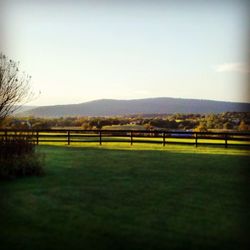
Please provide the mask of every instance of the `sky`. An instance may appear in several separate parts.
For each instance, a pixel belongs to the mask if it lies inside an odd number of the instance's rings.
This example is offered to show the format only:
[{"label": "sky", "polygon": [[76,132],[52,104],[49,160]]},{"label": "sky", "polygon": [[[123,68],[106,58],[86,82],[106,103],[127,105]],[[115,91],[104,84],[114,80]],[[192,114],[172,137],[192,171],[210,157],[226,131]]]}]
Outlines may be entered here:
[{"label": "sky", "polygon": [[240,0],[236,1],[207,1],[197,0],[183,1],[179,0],[173,1],[164,0],[146,1],[135,0],[119,1],[98,0],[74,1],[59,1],[3,0],[0,5],[1,23],[1,38],[0,51],[13,60],[20,61],[20,68],[32,76],[31,86],[36,94],[28,105],[47,105],[77,103],[98,99],[134,99],[156,97],[170,97],[204,99],[231,101],[250,102],[248,93],[249,87],[249,65],[248,58],[249,54],[248,39],[249,34],[247,1]]}]

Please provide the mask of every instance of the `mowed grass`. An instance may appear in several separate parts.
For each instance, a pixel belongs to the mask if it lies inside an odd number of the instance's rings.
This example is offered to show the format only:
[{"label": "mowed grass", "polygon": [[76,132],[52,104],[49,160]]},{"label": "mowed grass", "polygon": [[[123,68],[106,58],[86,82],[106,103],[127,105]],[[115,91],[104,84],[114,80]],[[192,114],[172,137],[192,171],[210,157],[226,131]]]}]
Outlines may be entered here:
[{"label": "mowed grass", "polygon": [[116,143],[105,143],[101,147],[94,144],[88,144],[84,146],[39,146],[38,151],[45,156],[45,165],[46,175],[42,177],[29,177],[10,181],[0,182],[0,250],[15,249],[35,250],[44,249],[96,249],[100,250],[117,249],[242,249],[247,247],[247,236],[248,228],[247,223],[250,213],[247,205],[249,190],[248,182],[249,174],[249,151],[245,150],[206,147],[178,146],[145,145],[141,144],[132,146]]}]

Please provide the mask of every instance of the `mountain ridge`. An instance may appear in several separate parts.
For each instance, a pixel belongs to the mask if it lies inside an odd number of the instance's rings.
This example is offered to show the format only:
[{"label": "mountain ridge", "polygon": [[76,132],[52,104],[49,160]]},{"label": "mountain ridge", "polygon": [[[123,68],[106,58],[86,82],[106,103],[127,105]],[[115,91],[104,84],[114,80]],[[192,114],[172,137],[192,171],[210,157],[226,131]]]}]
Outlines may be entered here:
[{"label": "mountain ridge", "polygon": [[221,101],[198,99],[177,98],[169,97],[159,97],[155,98],[133,99],[128,100],[106,99],[102,99],[85,102],[77,104],[69,104],[55,105],[41,106],[21,113],[18,115],[27,115],[45,117],[77,116],[103,116],[122,115],[145,114],[153,113],[157,114],[178,113],[210,113],[233,112],[246,112],[250,111],[250,103]]}]

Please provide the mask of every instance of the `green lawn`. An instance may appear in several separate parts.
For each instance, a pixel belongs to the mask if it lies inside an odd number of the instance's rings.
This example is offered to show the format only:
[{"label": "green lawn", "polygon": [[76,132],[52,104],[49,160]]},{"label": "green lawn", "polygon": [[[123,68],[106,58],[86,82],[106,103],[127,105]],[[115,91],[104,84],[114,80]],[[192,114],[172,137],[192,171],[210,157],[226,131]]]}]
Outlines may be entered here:
[{"label": "green lawn", "polygon": [[249,169],[248,164],[250,159],[249,151],[238,149],[225,149],[221,147],[166,146],[141,144],[132,146],[116,143],[107,143],[100,147],[90,143],[82,147],[72,146],[39,146],[38,151],[45,156],[45,165],[46,175],[42,177],[32,177],[0,182],[0,250],[19,249],[29,250],[52,249],[74,249],[95,250],[126,249],[130,250],[185,249],[243,249],[247,243],[247,220],[250,216],[250,211],[247,205],[249,190],[247,185]]}]

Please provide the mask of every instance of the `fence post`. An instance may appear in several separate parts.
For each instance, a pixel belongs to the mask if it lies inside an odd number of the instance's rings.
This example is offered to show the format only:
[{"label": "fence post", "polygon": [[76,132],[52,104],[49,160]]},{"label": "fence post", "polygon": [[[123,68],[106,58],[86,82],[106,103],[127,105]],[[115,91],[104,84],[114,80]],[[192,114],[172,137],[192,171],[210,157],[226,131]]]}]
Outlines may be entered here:
[{"label": "fence post", "polygon": [[102,131],[100,129],[99,134],[99,144],[101,147],[102,143]]},{"label": "fence post", "polygon": [[68,141],[68,145],[70,145],[70,130],[68,130],[68,134],[67,137]]},{"label": "fence post", "polygon": [[133,145],[133,132],[131,130],[130,137],[130,144]]},{"label": "fence post", "polygon": [[228,141],[227,134],[225,134],[225,135],[225,148],[229,147],[228,146],[227,139]]},{"label": "fence post", "polygon": [[5,131],[5,142],[7,142],[8,137],[8,133],[6,129]]},{"label": "fence post", "polygon": [[198,135],[196,131],[195,136],[195,145],[197,148],[198,144]]},{"label": "fence post", "polygon": [[165,132],[163,132],[163,145],[164,147],[166,143]]},{"label": "fence post", "polygon": [[38,146],[39,142],[39,131],[37,131],[36,134],[36,143]]}]

